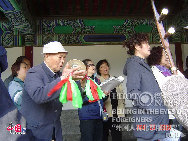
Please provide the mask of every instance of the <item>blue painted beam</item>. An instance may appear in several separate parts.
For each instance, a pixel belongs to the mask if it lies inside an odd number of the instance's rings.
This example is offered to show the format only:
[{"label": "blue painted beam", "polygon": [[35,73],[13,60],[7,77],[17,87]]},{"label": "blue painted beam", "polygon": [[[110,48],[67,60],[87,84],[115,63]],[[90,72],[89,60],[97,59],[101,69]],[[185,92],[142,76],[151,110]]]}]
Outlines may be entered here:
[{"label": "blue painted beam", "polygon": [[84,38],[83,38],[85,42],[122,42],[126,39],[125,35],[84,35]]},{"label": "blue painted beam", "polygon": [[18,30],[23,34],[33,34],[34,32],[34,25],[32,23],[33,21],[28,19],[32,19],[30,17],[26,17],[25,12],[26,11],[22,11],[23,8],[15,1],[17,0],[0,0],[0,9],[3,13],[4,11],[5,16],[8,18],[12,25],[13,25],[14,29]]},{"label": "blue painted beam", "polygon": [[14,8],[9,0],[0,0],[0,6],[3,12],[6,11],[12,11],[16,9]]}]

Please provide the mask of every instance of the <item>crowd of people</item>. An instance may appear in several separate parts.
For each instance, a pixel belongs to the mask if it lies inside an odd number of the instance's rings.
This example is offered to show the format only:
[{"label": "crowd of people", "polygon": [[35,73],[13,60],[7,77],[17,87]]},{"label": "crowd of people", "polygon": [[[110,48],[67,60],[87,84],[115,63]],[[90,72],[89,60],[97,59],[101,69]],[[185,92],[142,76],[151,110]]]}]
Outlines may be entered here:
[{"label": "crowd of people", "polygon": [[[110,91],[102,91],[106,95],[102,99],[90,102],[86,94],[86,83],[89,78],[93,80],[98,85],[108,80],[112,77],[110,74],[110,63],[105,59],[101,60],[95,65],[92,60],[87,58],[82,61],[86,67],[86,70],[79,70],[79,66],[70,69],[69,63],[65,64],[66,58],[68,51],[66,51],[60,42],[54,41],[43,46],[43,52],[44,59],[42,63],[32,68],[28,57],[20,56],[11,67],[12,73],[4,82],[0,79],[0,89],[1,93],[0,106],[0,128],[7,128],[11,122],[14,122],[25,126],[26,130],[24,135],[10,135],[5,131],[1,132],[5,134],[0,134],[0,140],[31,141],[63,141],[60,117],[61,117],[62,103],[59,101],[60,89],[58,90],[49,97],[48,94],[52,88],[71,75],[73,80],[75,80],[81,93],[83,101],[82,108],[78,108],[78,113],[80,124],[81,141],[108,141],[110,134],[112,141],[122,141],[122,131],[116,129],[122,123],[112,120],[114,118],[125,118],[126,114],[115,112],[119,109],[125,109],[125,99],[119,99],[117,95],[120,93],[124,93],[123,89],[127,89],[127,98],[133,102],[133,109],[139,110],[143,110],[145,114],[132,114],[133,117],[138,119],[145,118],[152,120],[149,122],[142,120],[133,123],[134,129],[134,135],[138,141],[161,141],[174,140],[166,136],[171,131],[167,130],[142,130],[153,125],[157,126],[166,125],[179,124],[175,117],[169,113],[161,114],[160,112],[154,114],[147,111],[152,110],[162,110],[166,111],[168,107],[165,106],[161,95],[161,88],[166,78],[173,75],[170,69],[168,58],[164,49],[160,46],[151,48],[148,42],[149,40],[148,35],[138,33],[140,34],[134,34],[129,40],[125,41],[123,47],[127,49],[127,53],[132,56],[127,59],[127,60],[122,73],[127,77],[126,88],[121,84]],[[0,71],[3,72],[8,68],[7,53],[4,47],[0,46]],[[103,112],[108,113],[108,121],[103,121]],[[182,74],[180,71],[176,74],[187,78],[187,70]],[[160,98],[160,103],[156,104],[155,102],[156,98]],[[153,101],[148,101],[147,96],[153,97]],[[176,129],[182,131],[183,126],[181,129]],[[188,61],[188,56],[186,60]]]}]

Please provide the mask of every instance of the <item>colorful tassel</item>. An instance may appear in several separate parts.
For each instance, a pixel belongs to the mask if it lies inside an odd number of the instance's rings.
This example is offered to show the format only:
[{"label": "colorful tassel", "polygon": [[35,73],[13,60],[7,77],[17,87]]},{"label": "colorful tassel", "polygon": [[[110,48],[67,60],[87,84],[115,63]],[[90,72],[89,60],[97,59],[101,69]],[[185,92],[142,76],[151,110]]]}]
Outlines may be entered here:
[{"label": "colorful tassel", "polygon": [[69,81],[67,81],[67,99],[68,101],[72,101],[72,87],[70,82],[72,78],[70,77],[69,76]]},{"label": "colorful tassel", "polygon": [[[67,101],[72,101],[72,105],[77,108],[81,108],[83,103],[83,99],[82,98],[81,93],[75,81],[73,79],[72,81],[72,76],[69,77],[59,82],[48,94],[48,96],[50,96],[55,92],[62,87],[59,97],[59,101],[64,104],[65,103],[69,102]],[[105,95],[102,91],[99,85],[90,78],[88,77],[86,77],[87,81],[86,82],[86,94],[89,100],[89,102],[93,102],[97,101],[102,98],[106,96]]]},{"label": "colorful tassel", "polygon": [[103,98],[104,96],[105,98],[105,95],[102,91],[100,87],[96,82],[91,79],[92,78],[87,77],[86,88],[86,94],[89,100],[89,102],[93,102],[98,101],[98,100]]},{"label": "colorful tassel", "polygon": [[62,103],[67,103],[68,102],[67,97],[67,83],[65,83],[62,87],[59,98],[59,101]]},{"label": "colorful tassel", "polygon": [[86,96],[88,97],[89,101],[93,101],[94,99],[94,98],[91,92],[90,85],[90,80],[88,79],[86,83]]},{"label": "colorful tassel", "polygon": [[82,98],[81,93],[75,81],[71,79],[73,78],[71,77],[70,81],[72,88],[72,104],[74,107],[81,108],[83,103],[83,99]]}]

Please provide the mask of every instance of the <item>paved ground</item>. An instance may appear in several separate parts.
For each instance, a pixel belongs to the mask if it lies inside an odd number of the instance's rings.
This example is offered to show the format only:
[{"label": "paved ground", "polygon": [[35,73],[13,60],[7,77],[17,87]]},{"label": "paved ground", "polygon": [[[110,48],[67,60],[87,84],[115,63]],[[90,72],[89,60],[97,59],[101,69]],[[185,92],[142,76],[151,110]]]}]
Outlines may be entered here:
[{"label": "paved ground", "polygon": [[[64,141],[80,141],[80,130],[79,126],[80,122],[79,124],[78,114],[77,110],[63,110],[62,113],[61,119],[62,123],[63,137]],[[132,132],[130,131],[122,131],[123,135],[122,137],[123,141],[136,141],[136,140],[133,136]],[[124,127],[126,126],[122,124],[122,127]],[[111,139],[109,136],[109,141],[111,141]]]}]

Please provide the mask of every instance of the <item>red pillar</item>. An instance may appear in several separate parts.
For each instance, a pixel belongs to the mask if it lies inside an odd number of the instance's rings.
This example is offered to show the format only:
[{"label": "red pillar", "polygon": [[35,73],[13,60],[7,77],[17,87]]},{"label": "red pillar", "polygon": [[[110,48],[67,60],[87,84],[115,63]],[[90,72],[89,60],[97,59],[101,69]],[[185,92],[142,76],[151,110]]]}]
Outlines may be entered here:
[{"label": "red pillar", "polygon": [[176,61],[176,65],[178,69],[182,72],[183,72],[183,66],[182,55],[182,51],[181,44],[182,43],[178,42],[176,43],[175,44],[175,49]]},{"label": "red pillar", "polygon": [[33,64],[33,46],[25,46],[25,56],[30,60],[31,66],[32,68]]}]

